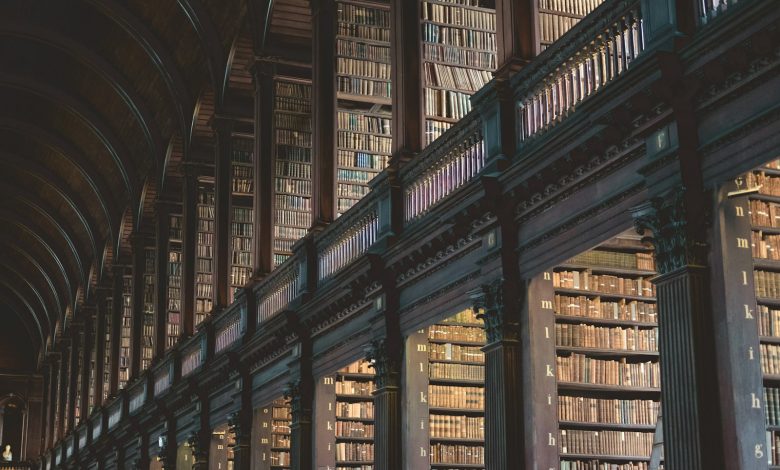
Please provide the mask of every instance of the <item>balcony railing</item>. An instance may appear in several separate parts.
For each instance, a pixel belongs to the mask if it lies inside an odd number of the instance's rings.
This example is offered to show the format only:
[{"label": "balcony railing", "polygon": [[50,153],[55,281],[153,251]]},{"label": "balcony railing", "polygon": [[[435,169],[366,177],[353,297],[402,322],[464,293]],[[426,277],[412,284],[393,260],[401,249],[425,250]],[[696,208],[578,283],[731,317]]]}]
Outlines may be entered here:
[{"label": "balcony railing", "polygon": [[196,341],[195,344],[185,351],[182,358],[181,371],[182,378],[188,376],[201,366],[203,362],[203,354],[201,341]]},{"label": "balcony railing", "polygon": [[154,396],[156,397],[162,394],[169,389],[172,384],[172,373],[171,369],[172,364],[167,363],[155,372],[154,381]]},{"label": "balcony railing", "polygon": [[318,266],[319,280],[324,280],[331,276],[365,253],[376,240],[378,231],[378,216],[376,210],[370,210],[353,223],[337,238],[332,242],[325,245],[322,249],[318,250]]},{"label": "balcony railing", "polygon": [[231,346],[237,341],[241,334],[242,327],[241,322],[241,313],[239,309],[233,308],[224,317],[220,319],[220,325],[217,329],[215,337],[215,353],[220,353]]},{"label": "balcony railing", "polygon": [[472,111],[427,148],[419,158],[404,173],[404,207],[405,221],[410,222],[422,216],[443,199],[475,177],[485,165],[486,154],[482,131],[482,123],[477,112]]},{"label": "balcony railing", "polygon": [[518,139],[521,145],[552,128],[576,110],[577,106],[627,70],[644,49],[644,38],[640,5],[640,1],[613,1],[608,0],[570,30],[530,64],[512,78],[517,106]]},{"label": "balcony railing", "polygon": [[276,272],[274,276],[266,285],[265,294],[259,299],[256,319],[258,325],[266,321],[277,313],[284,309],[298,295],[301,279],[301,271],[300,261],[297,257],[293,256],[284,263]]},{"label": "balcony railing", "polygon": [[700,10],[701,14],[700,19],[700,24],[706,24],[710,22],[714,19],[722,15],[739,4],[747,3],[747,0],[700,0]]}]

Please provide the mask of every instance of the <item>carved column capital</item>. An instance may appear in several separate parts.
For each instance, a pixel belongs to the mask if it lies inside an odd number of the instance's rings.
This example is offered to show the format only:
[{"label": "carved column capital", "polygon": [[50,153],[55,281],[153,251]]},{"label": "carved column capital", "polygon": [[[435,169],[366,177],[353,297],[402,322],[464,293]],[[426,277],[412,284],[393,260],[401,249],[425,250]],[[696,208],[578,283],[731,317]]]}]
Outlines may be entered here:
[{"label": "carved column capital", "polygon": [[367,349],[367,358],[370,362],[372,367],[376,372],[375,383],[377,389],[382,389],[389,386],[398,386],[400,382],[400,374],[402,358],[402,351],[393,351],[391,346],[385,338],[371,341]]},{"label": "carved column capital", "polygon": [[703,241],[704,237],[701,225],[706,225],[708,221],[707,214],[688,214],[686,200],[686,188],[682,186],[671,191],[662,197],[656,197],[639,206],[632,209],[635,229],[643,237],[643,241],[649,242],[656,248],[654,253],[658,273],[665,274],[686,266],[705,266],[707,257],[708,245]]},{"label": "carved column capital", "polygon": [[505,313],[503,297],[504,284],[505,282],[503,278],[499,278],[487,284],[484,284],[468,293],[474,311],[479,319],[483,320],[488,344],[504,340],[519,340],[519,326],[516,322],[510,321]]},{"label": "carved column capital", "polygon": [[208,436],[204,436],[204,432],[200,431],[194,431],[189,434],[187,441],[191,450],[193,458],[193,463],[202,463],[208,461],[208,453],[209,447]]}]

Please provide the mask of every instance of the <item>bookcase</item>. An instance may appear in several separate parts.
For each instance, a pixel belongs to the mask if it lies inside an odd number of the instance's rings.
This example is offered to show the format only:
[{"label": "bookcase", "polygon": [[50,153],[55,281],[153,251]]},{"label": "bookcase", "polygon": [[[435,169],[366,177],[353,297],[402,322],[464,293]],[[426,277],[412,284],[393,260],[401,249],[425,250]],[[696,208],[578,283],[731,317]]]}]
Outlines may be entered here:
[{"label": "bookcase", "polygon": [[492,78],[491,73],[497,67],[495,0],[421,0],[422,53],[423,67],[423,106],[425,118],[425,145],[430,143],[470,111],[471,107],[469,97],[483,86]]},{"label": "bookcase", "polygon": [[390,70],[390,12],[388,2],[354,1],[338,1],[337,20],[338,24],[336,40],[337,108],[336,196],[338,216],[342,214],[368,193],[368,182],[386,167],[391,150],[391,128],[390,105],[391,93]]},{"label": "bookcase", "polygon": [[196,327],[205,320],[207,315],[211,313],[213,306],[214,245],[215,237],[215,198],[213,178],[203,178],[198,181],[197,194],[197,241],[196,245],[194,323]]},{"label": "bookcase", "polygon": [[143,283],[143,323],[142,340],[141,363],[141,371],[146,370],[150,365],[154,355],[155,321],[155,315],[156,305],[155,301],[156,281],[156,252],[155,248],[147,247],[144,251],[145,260],[144,264]]},{"label": "bookcase", "polygon": [[554,296],[555,377],[557,381],[558,434],[557,443],[561,470],[613,468],[623,470],[645,470],[649,464],[660,403],[660,372],[655,287],[649,280],[656,275],[651,247],[641,242],[637,236],[623,234],[594,249],[576,256],[553,270],[551,282]]},{"label": "bookcase", "polygon": [[82,415],[82,393],[83,371],[86,365],[81,350],[85,345],[86,333],[84,329],[79,335],[79,343],[80,347],[77,354],[76,373],[77,374],[76,381],[75,395],[74,414],[74,423],[78,424]]},{"label": "bookcase", "polygon": [[97,315],[91,323],[90,334],[93,341],[88,364],[89,377],[88,388],[88,407],[86,411],[86,416],[90,415],[96,403],[96,397],[99,392],[96,388],[97,370],[97,363],[99,339],[97,333],[98,320]]},{"label": "bookcase", "polygon": [[312,222],[312,96],[311,81],[285,77],[276,77],[274,85],[274,153],[275,157],[274,182],[274,231],[273,254],[274,267],[279,266],[292,254],[292,245],[306,234]]},{"label": "bookcase", "polygon": [[125,273],[122,280],[123,289],[122,292],[122,304],[120,336],[120,346],[118,362],[119,374],[119,388],[121,389],[125,387],[129,379],[131,356],[131,336],[133,312],[133,286],[132,275]]},{"label": "bookcase", "polygon": [[760,357],[764,382],[764,399],[766,414],[768,461],[771,469],[780,469],[780,160],[775,160],[747,175],[747,188],[759,187],[758,192],[750,194],[751,245],[754,269],[754,281],[756,293],[758,329],[760,345]]},{"label": "bookcase", "polygon": [[259,441],[257,462],[253,468],[258,468],[262,470],[273,470],[290,468],[291,413],[289,400],[282,398],[278,398],[268,405],[260,409],[258,437]]},{"label": "bookcase", "polygon": [[233,137],[231,157],[232,180],[231,213],[231,254],[229,303],[233,302],[236,289],[241,288],[248,283],[252,276],[253,256],[252,250],[253,240],[253,224],[254,220],[253,201],[254,184],[253,171],[253,139]]},{"label": "bookcase", "polygon": [[167,289],[167,312],[166,335],[166,349],[170,348],[176,344],[181,334],[182,279],[182,216],[178,214],[170,215],[169,235],[168,242],[168,255],[167,274],[168,278]]},{"label": "bookcase", "polygon": [[105,300],[105,333],[104,331],[105,348],[103,356],[104,360],[103,379],[102,402],[105,402],[109,396],[111,383],[110,379],[112,367],[112,329],[114,324],[113,305],[113,297],[107,297]]},{"label": "bookcase", "polygon": [[234,466],[234,456],[233,449],[235,445],[235,438],[234,434],[230,432],[227,424],[215,427],[212,432],[210,448],[209,468],[215,470],[233,470]]},{"label": "bookcase", "polygon": [[538,9],[538,38],[540,46],[541,52],[558,39],[588,14],[602,3],[604,0],[539,0]]},{"label": "bookcase", "polygon": [[407,345],[407,398],[409,416],[420,419],[420,423],[414,423],[413,429],[420,429],[408,437],[407,444],[416,468],[424,466],[434,469],[445,469],[484,468],[484,402],[485,358],[482,348],[486,340],[483,323],[470,308],[408,336]]},{"label": "bookcase", "polygon": [[374,457],[374,412],[373,393],[375,389],[375,375],[371,364],[366,360],[361,359],[338,370],[335,374],[321,377],[317,385],[315,420],[316,426],[316,448],[315,459],[317,468],[329,466],[338,470],[372,470]]}]

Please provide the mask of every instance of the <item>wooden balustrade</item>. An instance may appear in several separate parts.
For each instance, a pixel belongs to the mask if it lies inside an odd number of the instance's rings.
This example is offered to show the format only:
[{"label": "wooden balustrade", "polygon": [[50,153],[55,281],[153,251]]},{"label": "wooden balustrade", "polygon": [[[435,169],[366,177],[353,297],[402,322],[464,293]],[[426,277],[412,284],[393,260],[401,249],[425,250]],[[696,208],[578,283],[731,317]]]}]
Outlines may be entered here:
[{"label": "wooden balustrade", "polygon": [[284,263],[277,271],[277,275],[267,284],[267,288],[258,303],[257,314],[256,320],[258,325],[264,322],[283,309],[297,296],[301,282],[300,261],[294,256]]},{"label": "wooden balustrade", "polygon": [[341,236],[318,251],[318,268],[319,280],[323,280],[331,276],[365,253],[376,240],[378,231],[378,215],[374,209],[361,217],[353,224],[346,229]]}]

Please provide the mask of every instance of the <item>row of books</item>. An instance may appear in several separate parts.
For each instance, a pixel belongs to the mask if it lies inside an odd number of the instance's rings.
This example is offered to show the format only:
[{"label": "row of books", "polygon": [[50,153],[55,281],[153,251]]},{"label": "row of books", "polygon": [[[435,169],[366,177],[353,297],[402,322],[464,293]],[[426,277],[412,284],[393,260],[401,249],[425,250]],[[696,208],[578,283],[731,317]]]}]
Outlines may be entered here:
[{"label": "row of books", "polygon": [[633,400],[597,398],[577,396],[567,396],[563,395],[558,397],[558,416],[561,421],[568,421],[594,423],[625,424],[630,425],[655,425],[660,411],[660,402],[649,400]]},{"label": "row of books", "polygon": [[374,450],[373,443],[351,442],[338,442],[335,446],[336,461],[360,461],[371,462],[374,458]]},{"label": "row of books", "polygon": [[275,83],[275,89],[276,99],[287,97],[292,97],[297,101],[303,103],[310,103],[312,96],[311,84],[305,83],[301,83],[285,80],[277,80]]},{"label": "row of books", "polygon": [[197,274],[196,272],[196,278],[195,283],[200,284],[211,285],[213,281],[213,274],[209,273],[202,273],[198,272]]},{"label": "row of books", "polygon": [[443,87],[472,93],[477,91],[490,81],[492,77],[490,71],[472,68],[458,67],[432,62],[424,62],[424,73],[426,86],[439,87]]},{"label": "row of books", "polygon": [[270,458],[272,467],[289,467],[291,463],[290,454],[289,452],[281,451],[271,451]]},{"label": "row of books", "polygon": [[356,184],[337,183],[337,195],[341,197],[345,197],[359,199],[366,196],[370,192],[370,188],[368,186]]},{"label": "row of books", "polygon": [[448,343],[444,344],[429,344],[429,360],[439,360],[484,363],[485,358],[484,353],[480,347],[472,346],[465,346]]},{"label": "row of books", "polygon": [[372,375],[374,374],[374,370],[371,363],[366,360],[360,360],[352,363],[338,370],[338,374],[367,374]]},{"label": "row of books", "polygon": [[363,43],[356,41],[338,38],[336,44],[336,55],[344,57],[352,57],[360,59],[364,59],[387,63],[391,61],[389,45],[369,44]]},{"label": "row of books", "polygon": [[761,171],[754,172],[749,172],[746,176],[747,188],[754,188],[760,185],[759,194],[772,195],[780,195],[780,177],[773,176]]},{"label": "row of books", "polygon": [[282,129],[294,132],[304,131],[311,132],[311,117],[301,114],[294,114],[279,112],[274,115],[274,122],[276,130],[282,130]]},{"label": "row of books", "polygon": [[336,421],[335,428],[336,437],[349,438],[374,438],[374,424],[364,422],[346,421],[341,420]]},{"label": "row of books", "polygon": [[310,197],[296,196],[280,194],[275,195],[275,203],[277,208],[284,209],[290,209],[304,211],[310,211],[312,210]]},{"label": "row of books", "polygon": [[555,329],[556,345],[561,346],[611,349],[631,351],[658,351],[658,333],[657,328],[645,329],[615,327],[611,328],[580,324],[565,324],[557,323]]},{"label": "row of books", "polygon": [[480,328],[484,327],[484,320],[477,318],[477,314],[471,307],[466,309],[462,310],[455,314],[443,320],[439,323],[443,325],[454,324],[461,324],[472,325]]},{"label": "row of books", "polygon": [[211,298],[213,295],[213,287],[211,283],[198,282],[196,285],[196,297],[205,298]]},{"label": "row of books", "polygon": [[275,134],[276,138],[275,143],[283,145],[290,145],[304,147],[311,147],[312,143],[312,133],[307,131],[282,129],[277,128]]},{"label": "row of books", "polygon": [[356,402],[352,403],[344,402],[336,402],[336,418],[343,418],[374,419],[374,405],[372,401],[363,401],[361,402]]},{"label": "row of books", "polygon": [[479,417],[459,415],[437,414],[431,414],[430,417],[429,427],[430,437],[437,438],[468,439],[484,439],[484,417]]},{"label": "row of books", "polygon": [[751,231],[751,240],[752,254],[754,258],[768,259],[773,260],[780,260],[780,235],[771,234],[767,234],[760,231]]},{"label": "row of books", "polygon": [[390,42],[390,33],[389,28],[377,27],[367,26],[369,25],[354,24],[342,22],[338,24],[337,31],[337,36],[348,37],[355,37],[373,41]]},{"label": "row of books", "polygon": [[366,152],[339,149],[337,153],[337,162],[339,166],[346,167],[352,167],[363,168],[380,171],[387,167],[388,161],[388,155],[378,155]]},{"label": "row of books", "polygon": [[288,434],[272,434],[272,442],[271,440],[272,447],[281,448],[289,448],[291,444],[291,436]]},{"label": "row of books", "polygon": [[433,120],[428,118],[425,122],[425,142],[427,146],[434,141],[451,127],[452,127],[452,123]]},{"label": "row of books", "polygon": [[199,219],[197,226],[198,231],[205,232],[213,232],[215,228],[215,221],[212,219]]},{"label": "row of books", "polygon": [[652,451],[653,437],[653,432],[623,431],[601,431],[579,430],[560,430],[559,447],[560,454],[587,454],[649,457]]},{"label": "row of books", "polygon": [[252,237],[253,227],[252,223],[235,223],[235,222],[231,224],[231,235],[235,237]]},{"label": "row of books", "polygon": [[368,60],[340,57],[338,56],[336,66],[338,75],[359,76],[382,80],[391,80],[391,67],[389,63],[376,62]]},{"label": "row of books", "polygon": [[337,19],[340,22],[347,22],[359,24],[375,26],[389,29],[390,23],[389,11],[387,9],[373,8],[344,2],[340,2],[339,5]]},{"label": "row of books", "polygon": [[582,253],[570,259],[567,263],[572,264],[578,264],[594,266],[651,271],[655,271],[655,263],[652,253],[646,252],[636,252],[632,253],[600,250],[591,250]]},{"label": "row of books", "polygon": [[754,226],[769,227],[780,227],[780,204],[770,202],[766,202],[758,200],[749,200],[751,223]]},{"label": "row of books", "polygon": [[252,239],[250,238],[236,236],[231,239],[231,248],[235,251],[251,251],[252,247]]},{"label": "row of books", "polygon": [[275,172],[277,176],[305,179],[310,180],[312,168],[311,164],[304,163],[277,161],[275,168]]},{"label": "row of books", "polygon": [[198,257],[196,264],[196,272],[207,273],[211,273],[213,266],[213,259],[209,258],[202,258]]},{"label": "row of books", "polygon": [[371,398],[375,388],[373,381],[358,381],[342,379],[335,381],[336,395],[357,395]]},{"label": "row of books", "polygon": [[[281,238],[287,240],[297,240],[304,237],[309,230],[306,228],[301,228],[282,226],[274,226],[274,237]],[[282,251],[290,251],[293,243],[286,243],[285,241],[284,245],[289,248]],[[277,246],[275,240],[275,247]],[[279,248],[280,250],[283,248]]]},{"label": "row of books", "polygon": [[767,306],[760,305],[758,307],[759,317],[759,321],[758,325],[759,329],[759,335],[763,336],[780,337],[780,310],[774,309]]},{"label": "row of books", "polygon": [[302,195],[311,195],[312,189],[312,184],[311,180],[297,179],[286,178],[277,176],[275,179],[275,188],[276,192],[290,193]]},{"label": "row of books", "polygon": [[766,424],[769,426],[780,426],[780,388],[774,387],[764,387],[764,399],[766,414]]},{"label": "row of books", "polygon": [[474,50],[439,44],[424,44],[423,55],[425,60],[472,68],[487,70],[492,70],[496,68],[496,56],[495,52]]},{"label": "row of books", "polygon": [[554,310],[556,314],[561,315],[610,320],[639,322],[652,324],[657,322],[656,304],[639,301],[628,301],[624,299],[616,301],[606,301],[598,297],[594,298],[582,296],[575,297],[557,294],[554,297]]},{"label": "row of books", "polygon": [[496,31],[496,14],[494,10],[480,10],[468,8],[462,8],[458,6],[451,6],[438,3],[428,2],[423,2],[422,7],[422,19],[426,21],[430,21],[438,23],[462,26],[466,28],[492,31]]},{"label": "row of books", "polygon": [[754,278],[756,293],[757,297],[765,297],[776,298],[780,297],[780,273],[761,270],[754,270]]},{"label": "row of books", "polygon": [[249,223],[253,222],[253,208],[237,207],[232,207],[232,221],[235,222]]},{"label": "row of books", "polygon": [[365,184],[375,177],[377,173],[360,170],[337,169],[337,180],[340,181],[355,183],[361,183]]},{"label": "row of books", "polygon": [[[210,217],[212,218],[214,217],[213,212],[215,201],[215,195],[213,191],[205,188],[201,187],[198,192],[198,204],[204,206],[203,208],[204,210],[210,208],[212,211]],[[201,212],[199,210],[199,216],[203,217],[207,217],[210,215],[201,215]]]},{"label": "row of books", "polygon": [[422,38],[423,42],[475,49],[486,51],[494,51],[496,48],[496,40],[494,32],[480,31],[458,27],[444,26],[427,22],[423,24]]},{"label": "row of books", "polygon": [[337,122],[339,130],[346,130],[358,132],[377,134],[390,135],[391,129],[391,119],[387,117],[374,116],[362,113],[343,111],[339,111],[337,115]]},{"label": "row of books", "polygon": [[767,431],[767,446],[769,457],[769,463],[772,467],[780,465],[780,432],[776,431]]},{"label": "row of books", "polygon": [[428,402],[431,407],[452,408],[475,410],[480,410],[484,409],[484,387],[479,387],[440,385],[429,385],[428,390]]},{"label": "row of books", "polygon": [[459,342],[486,342],[486,335],[484,330],[480,327],[473,327],[437,324],[428,328],[428,339],[441,340]]},{"label": "row of books", "polygon": [[780,375],[780,345],[768,344],[760,344],[760,348],[762,372],[765,374],[776,375]]},{"label": "row of books", "polygon": [[233,138],[232,144],[231,161],[234,163],[251,164],[253,160],[253,148],[254,142],[252,139],[240,138]]},{"label": "row of books", "polygon": [[355,132],[347,130],[339,130],[337,137],[337,145],[342,148],[355,149],[372,152],[389,153],[392,151],[392,140],[389,136],[370,134],[359,132]]},{"label": "row of books", "polygon": [[431,463],[440,463],[463,464],[470,465],[480,465],[484,464],[484,446],[441,444],[437,443],[431,445],[430,458]]},{"label": "row of books", "polygon": [[298,227],[307,228],[311,225],[311,214],[303,212],[281,210],[277,210],[275,213],[275,222],[279,224]]},{"label": "row of books", "polygon": [[539,30],[539,40],[545,43],[553,43],[581,20],[581,19],[567,15],[560,15],[543,12],[539,12],[538,18]]},{"label": "row of books", "polygon": [[[198,246],[209,246],[213,245],[214,241],[214,233],[210,232],[198,232],[197,234],[196,241]],[[212,255],[208,255],[209,258]]]},{"label": "row of books", "polygon": [[426,116],[432,116],[458,120],[466,116],[471,109],[470,96],[471,95],[455,91],[425,88],[424,93],[424,108]]},{"label": "row of books", "polygon": [[171,215],[169,219],[170,228],[169,237],[172,240],[182,240],[182,215]]},{"label": "row of books", "polygon": [[454,364],[437,362],[429,364],[429,373],[431,378],[462,380],[468,380],[472,381],[479,380],[484,381],[485,375],[484,366],[480,365]]},{"label": "row of books", "polygon": [[[582,354],[573,353],[569,356],[556,356],[556,376],[559,381],[587,384],[611,385],[625,387],[649,387],[656,388],[660,387],[660,368],[658,362],[650,362],[628,363],[624,357],[619,360],[605,360],[592,358]],[[780,359],[777,364],[780,366]]]},{"label": "row of books", "polygon": [[337,76],[337,91],[344,94],[375,97],[379,98],[390,99],[391,95],[391,81],[375,80],[351,76]]},{"label": "row of books", "polygon": [[252,271],[250,267],[242,266],[231,266],[230,281],[230,285],[234,287],[243,287],[251,280],[252,276]]},{"label": "row of books", "polygon": [[620,277],[612,275],[601,275],[593,274],[587,271],[557,271],[553,273],[553,283],[554,287],[559,288],[583,290],[599,293],[651,297],[655,297],[655,286],[648,280],[641,277],[635,279]]},{"label": "row of books", "polygon": [[539,9],[553,10],[584,16],[601,4],[603,0],[539,0]]}]

